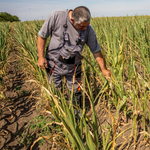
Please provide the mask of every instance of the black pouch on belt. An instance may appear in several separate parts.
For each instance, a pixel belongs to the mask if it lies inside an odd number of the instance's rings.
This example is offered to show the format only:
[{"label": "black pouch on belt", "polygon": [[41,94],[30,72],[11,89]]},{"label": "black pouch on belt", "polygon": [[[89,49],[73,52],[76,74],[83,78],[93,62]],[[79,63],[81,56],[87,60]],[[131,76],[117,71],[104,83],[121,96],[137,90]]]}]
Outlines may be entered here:
[{"label": "black pouch on belt", "polygon": [[71,58],[70,56],[68,59],[63,58],[60,54],[58,60],[61,62],[68,64],[74,64],[75,62],[75,56]]}]

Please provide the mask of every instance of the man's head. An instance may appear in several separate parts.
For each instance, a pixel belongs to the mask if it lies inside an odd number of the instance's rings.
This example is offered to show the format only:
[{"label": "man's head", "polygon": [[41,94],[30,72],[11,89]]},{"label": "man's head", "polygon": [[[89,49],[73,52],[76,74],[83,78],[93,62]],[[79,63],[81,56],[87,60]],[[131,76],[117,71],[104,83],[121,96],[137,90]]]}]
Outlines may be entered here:
[{"label": "man's head", "polygon": [[79,30],[86,30],[86,29],[90,22],[91,18],[91,14],[88,8],[84,6],[78,6],[80,7],[76,7],[72,12],[71,21],[75,27]]}]

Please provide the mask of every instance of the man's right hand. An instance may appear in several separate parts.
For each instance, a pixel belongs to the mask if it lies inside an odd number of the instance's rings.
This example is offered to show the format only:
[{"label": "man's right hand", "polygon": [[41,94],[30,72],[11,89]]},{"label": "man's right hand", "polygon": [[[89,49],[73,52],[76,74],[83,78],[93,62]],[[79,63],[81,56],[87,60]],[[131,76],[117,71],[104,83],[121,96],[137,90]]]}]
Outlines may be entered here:
[{"label": "man's right hand", "polygon": [[44,57],[39,57],[38,60],[38,64],[41,69],[43,69],[48,68],[47,61]]},{"label": "man's right hand", "polygon": [[38,53],[38,64],[41,69],[49,68],[48,67],[47,62],[45,58],[44,57],[44,53],[46,41],[46,38],[42,38],[38,35],[37,45]]}]

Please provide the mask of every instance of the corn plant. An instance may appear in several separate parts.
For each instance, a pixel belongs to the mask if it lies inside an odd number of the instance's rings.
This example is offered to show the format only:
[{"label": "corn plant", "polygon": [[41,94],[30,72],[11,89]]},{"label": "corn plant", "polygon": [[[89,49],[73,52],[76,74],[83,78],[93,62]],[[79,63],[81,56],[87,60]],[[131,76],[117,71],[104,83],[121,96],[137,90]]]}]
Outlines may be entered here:
[{"label": "corn plant", "polygon": [[[29,30],[28,29],[28,21],[26,26],[26,24],[18,23],[20,24],[14,24],[14,34],[12,37],[14,41],[14,42],[18,48],[20,53],[20,57],[22,57],[24,62],[24,63],[29,66],[27,67],[32,73],[35,78],[35,82],[41,87],[42,91],[42,96],[46,102],[47,100],[50,106],[46,108],[54,117],[55,118],[55,122],[53,122],[61,127],[63,131],[65,137],[65,141],[70,148],[77,149],[95,149],[99,146],[98,137],[97,123],[95,112],[93,115],[93,121],[91,124],[93,128],[93,134],[89,129],[86,120],[90,120],[85,115],[85,113],[82,114],[82,110],[80,110],[82,115],[80,120],[78,124],[76,124],[76,122],[74,112],[74,108],[72,103],[71,102],[68,106],[67,100],[62,92],[57,90],[53,85],[53,89],[48,81],[46,72],[45,71],[40,69],[37,65],[37,49],[36,49],[37,31],[35,29],[35,35]],[[87,142],[86,146],[85,146],[82,138],[83,134],[83,128],[85,128],[85,134]],[[92,102],[91,105],[94,113],[94,106]],[[71,93],[70,94],[70,98],[72,94],[73,96],[73,89]],[[32,25],[35,26],[34,22]],[[30,80],[30,82],[32,81],[34,80]],[[82,109],[85,110],[85,108]],[[91,95],[92,97],[92,92]]]},{"label": "corn plant", "polygon": [[3,78],[5,75],[5,70],[7,67],[8,62],[9,58],[9,54],[11,49],[11,45],[12,45],[10,41],[10,36],[11,24],[9,23],[5,23],[1,22],[0,25],[0,36],[1,34],[0,39],[0,87],[1,91],[0,96],[2,99],[8,99],[3,95],[3,91],[5,87],[5,84]]}]

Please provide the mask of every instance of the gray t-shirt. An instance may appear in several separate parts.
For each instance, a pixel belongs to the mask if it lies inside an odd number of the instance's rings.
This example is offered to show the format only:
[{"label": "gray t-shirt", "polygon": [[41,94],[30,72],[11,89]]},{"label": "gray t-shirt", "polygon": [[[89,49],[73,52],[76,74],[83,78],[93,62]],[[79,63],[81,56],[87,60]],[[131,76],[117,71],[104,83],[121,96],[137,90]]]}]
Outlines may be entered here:
[{"label": "gray t-shirt", "polygon": [[[52,12],[49,16],[45,21],[43,25],[38,33],[39,36],[43,38],[47,38],[47,37],[51,36],[50,41],[48,48],[48,51],[51,51],[59,49],[59,47],[61,47],[64,40],[63,39],[63,35],[64,29],[63,25],[65,24],[66,20],[66,10],[59,10]],[[101,50],[100,46],[97,41],[96,35],[94,31],[94,30],[90,24],[85,31],[84,34],[85,42],[90,49],[92,53],[96,53],[100,51]],[[72,24],[70,20],[68,14],[67,17],[67,23],[68,27],[67,28],[67,32],[69,35],[69,37],[71,44],[76,45],[76,41],[78,37],[83,31],[80,31],[75,28]],[[83,50],[83,47],[82,48]]]}]

